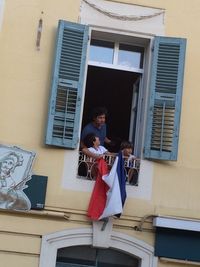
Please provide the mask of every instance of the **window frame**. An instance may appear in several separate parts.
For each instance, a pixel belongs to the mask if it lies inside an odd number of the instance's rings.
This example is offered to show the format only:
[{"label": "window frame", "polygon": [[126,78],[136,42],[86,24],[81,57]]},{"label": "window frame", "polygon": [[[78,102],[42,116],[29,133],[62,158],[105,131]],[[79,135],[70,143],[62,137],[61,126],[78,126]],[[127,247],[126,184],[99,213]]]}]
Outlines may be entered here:
[{"label": "window frame", "polygon": [[[117,40],[117,37],[114,38],[113,41],[106,39],[102,39],[101,37],[101,33],[99,33],[99,37],[95,37],[95,40],[112,42],[114,44],[113,53],[113,61],[112,63],[108,63],[97,61],[91,60],[89,59],[87,64],[91,66],[96,66],[101,67],[114,69],[119,70],[139,73],[143,74],[144,72],[143,68],[131,67],[126,66],[124,65],[118,64],[119,52],[120,48],[119,50],[120,45],[127,45],[140,48],[138,47],[141,47],[139,46],[134,43],[129,43]],[[143,47],[141,46],[144,50],[142,57],[144,61],[145,47]],[[92,41],[94,38],[91,36],[90,39]],[[91,42],[90,42],[89,47],[91,46]],[[91,34],[92,36],[92,31],[91,29]],[[144,62],[143,63],[144,66]]]}]

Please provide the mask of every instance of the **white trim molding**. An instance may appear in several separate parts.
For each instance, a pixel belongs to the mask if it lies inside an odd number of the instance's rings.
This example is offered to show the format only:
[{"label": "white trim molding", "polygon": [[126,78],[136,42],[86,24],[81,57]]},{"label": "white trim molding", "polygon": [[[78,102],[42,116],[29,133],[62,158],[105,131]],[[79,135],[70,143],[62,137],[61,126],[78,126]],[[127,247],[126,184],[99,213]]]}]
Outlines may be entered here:
[{"label": "white trim molding", "polygon": [[4,10],[5,0],[0,0],[0,32],[1,30],[1,29],[3,21],[3,16]]},{"label": "white trim molding", "polygon": [[[57,249],[61,248],[73,246],[88,245],[93,245],[93,232],[91,228],[81,228],[77,229],[70,229],[42,236],[42,244],[41,249],[40,262],[39,267],[55,267],[56,263]],[[157,267],[157,257],[154,256],[154,248],[142,241],[135,238],[122,233],[112,231],[110,239],[110,244],[109,248],[114,248],[127,253],[127,252],[135,257],[139,258],[141,261],[141,267]]]},{"label": "white trim molding", "polygon": [[153,220],[153,224],[155,227],[159,227],[175,229],[193,231],[200,232],[200,220],[193,220],[181,218],[167,217],[155,217]]},{"label": "white trim molding", "polygon": [[144,33],[159,35],[164,35],[164,21],[165,11],[164,9],[154,8],[150,7],[118,2],[102,0],[82,0],[81,4],[80,13],[80,22],[83,24],[87,24],[93,26],[99,26],[109,28],[112,26],[113,29],[118,29],[126,31],[130,31],[128,30]]}]

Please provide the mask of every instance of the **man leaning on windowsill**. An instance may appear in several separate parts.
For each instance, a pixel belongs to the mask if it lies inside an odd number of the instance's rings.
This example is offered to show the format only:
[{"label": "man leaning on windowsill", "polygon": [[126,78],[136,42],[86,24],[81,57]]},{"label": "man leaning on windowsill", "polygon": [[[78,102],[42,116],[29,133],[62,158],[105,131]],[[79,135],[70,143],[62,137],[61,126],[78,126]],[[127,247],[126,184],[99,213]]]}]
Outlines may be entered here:
[{"label": "man leaning on windowsill", "polygon": [[104,146],[104,144],[111,144],[111,140],[105,135],[107,135],[106,122],[105,124],[107,113],[107,112],[106,108],[102,107],[98,107],[94,109],[92,115],[92,121],[85,126],[82,131],[81,136],[81,149],[83,153],[89,157],[98,158],[102,157],[102,155],[97,155],[89,151],[87,147],[84,143],[84,139],[87,135],[92,133],[99,138],[100,142],[100,145]]}]

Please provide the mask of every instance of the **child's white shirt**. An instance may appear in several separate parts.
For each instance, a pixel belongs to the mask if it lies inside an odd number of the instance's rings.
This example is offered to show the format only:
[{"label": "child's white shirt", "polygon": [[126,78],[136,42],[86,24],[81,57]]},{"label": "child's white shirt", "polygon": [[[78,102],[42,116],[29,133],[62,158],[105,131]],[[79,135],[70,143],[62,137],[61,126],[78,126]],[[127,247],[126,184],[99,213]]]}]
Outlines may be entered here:
[{"label": "child's white shirt", "polygon": [[105,153],[109,151],[103,146],[99,146],[98,148],[90,147],[88,149],[89,151],[95,154],[100,155],[104,154]]},{"label": "child's white shirt", "polygon": [[135,163],[134,159],[136,159],[136,156],[132,154],[128,157],[127,162],[127,166],[130,167],[135,167]]}]

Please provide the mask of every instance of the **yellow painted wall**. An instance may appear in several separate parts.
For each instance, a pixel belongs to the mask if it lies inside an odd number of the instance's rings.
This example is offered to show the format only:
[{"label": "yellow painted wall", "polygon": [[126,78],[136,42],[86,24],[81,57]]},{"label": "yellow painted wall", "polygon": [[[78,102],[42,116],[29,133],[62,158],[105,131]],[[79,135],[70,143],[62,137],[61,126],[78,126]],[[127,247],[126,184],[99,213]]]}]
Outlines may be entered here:
[{"label": "yellow painted wall", "polygon": [[[90,198],[90,193],[72,191],[62,188],[62,180],[64,156],[77,158],[77,151],[66,151],[62,149],[44,147],[44,141],[48,104],[49,92],[51,81],[51,70],[53,59],[57,23],[59,19],[69,20],[74,22],[78,22],[80,0],[6,0],[3,16],[3,22],[0,33],[0,126],[0,142],[4,144],[17,145],[25,149],[34,150],[37,154],[33,169],[34,173],[48,176],[48,182],[46,204],[46,208],[63,212],[69,212],[72,222],[67,222],[59,219],[46,221],[37,217],[28,218],[0,213],[0,228],[11,233],[7,236],[3,231],[1,238],[6,241],[0,246],[0,250],[14,250],[7,260],[7,254],[0,253],[0,258],[3,267],[12,266],[13,262],[17,261],[19,266],[37,267],[40,244],[40,235],[69,227],[74,227],[80,224],[87,226],[91,224],[84,215]],[[200,40],[199,36],[200,12],[200,0],[130,0],[125,1],[121,0],[117,2],[124,2],[152,7],[165,9],[165,28],[167,36],[174,36],[187,38],[187,47],[183,98],[178,161],[173,163],[163,162],[154,163],[154,174],[151,200],[128,199],[125,207],[124,222],[118,222],[128,227],[121,230],[116,226],[116,230],[132,235],[153,245],[154,238],[152,233],[141,233],[129,231],[129,226],[136,226],[142,217],[147,214],[155,214],[181,216],[191,218],[200,218],[199,196],[200,180],[199,154],[200,146],[200,126],[199,121],[200,107],[199,103],[200,95],[199,84]],[[36,50],[36,43],[38,22],[41,17],[43,21],[43,26],[40,50]],[[70,163],[69,176],[76,174],[77,162]],[[180,266],[175,264],[159,263],[159,267],[168,266]],[[24,257],[20,257],[18,253],[23,251],[26,247],[28,251]],[[18,233],[23,232],[22,228],[26,234],[19,237]],[[37,236],[28,236],[33,233]],[[22,240],[26,240],[23,246]],[[21,248],[17,245],[19,241]],[[9,248],[12,242],[13,247]]]},{"label": "yellow painted wall", "polygon": [[[0,100],[1,112],[0,116],[1,126],[0,139],[2,143],[13,144],[35,151],[37,155],[34,167],[34,172],[49,176],[48,187],[47,206],[68,207],[83,210],[87,208],[89,194],[79,192],[75,195],[83,201],[73,201],[74,192],[61,189],[64,155],[68,153],[69,159],[74,152],[53,148],[44,147],[44,140],[49,92],[51,80],[51,66],[52,66],[57,23],[59,19],[78,21],[79,11],[79,1],[20,1],[7,1],[5,4],[4,16],[0,40],[0,50],[1,96]],[[189,1],[184,1],[184,5],[179,1],[141,1],[127,1],[130,3],[166,9],[165,22],[166,35],[188,38],[187,49],[184,88],[178,161],[174,163],[155,163],[152,201],[140,205],[145,207],[144,214],[148,208],[152,213],[154,208],[159,210],[163,208],[177,208],[185,210],[199,210],[198,202],[199,198],[197,189],[200,185],[198,177],[199,173],[198,156],[199,137],[198,120],[199,108],[198,101],[199,97],[198,72],[199,43],[198,38],[191,38],[198,36],[198,30],[196,26],[198,21],[199,2],[194,0],[192,6]],[[36,37],[39,18],[43,18],[43,26],[40,51],[36,49]],[[127,214],[131,212],[132,208],[139,200],[130,200],[127,204]],[[74,175],[77,170],[69,171],[69,175]],[[178,196],[176,188],[181,188]]]}]

